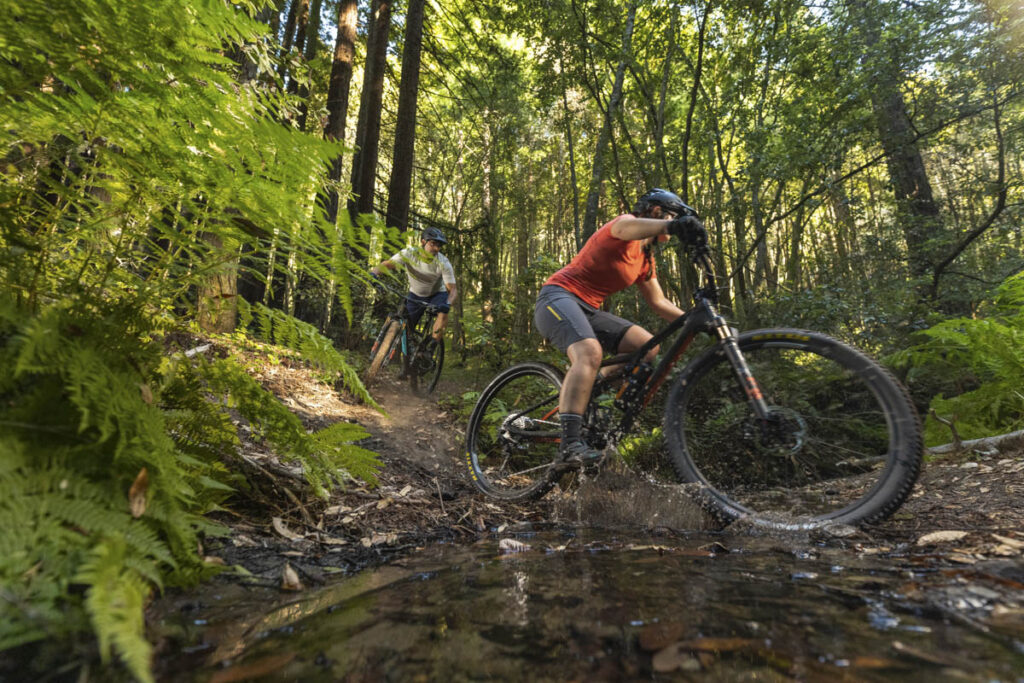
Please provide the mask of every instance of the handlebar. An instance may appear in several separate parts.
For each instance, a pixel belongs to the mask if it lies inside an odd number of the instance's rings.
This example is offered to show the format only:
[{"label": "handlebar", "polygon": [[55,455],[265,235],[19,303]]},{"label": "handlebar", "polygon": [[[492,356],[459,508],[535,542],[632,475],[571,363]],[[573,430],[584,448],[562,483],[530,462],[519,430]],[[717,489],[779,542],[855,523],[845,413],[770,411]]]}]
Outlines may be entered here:
[{"label": "handlebar", "polygon": [[713,303],[717,303],[718,299],[718,289],[714,271],[714,267],[710,257],[711,251],[707,244],[701,246],[692,248],[691,259],[694,264],[703,276],[703,284],[694,291],[694,299],[699,302],[702,299],[709,300]]}]

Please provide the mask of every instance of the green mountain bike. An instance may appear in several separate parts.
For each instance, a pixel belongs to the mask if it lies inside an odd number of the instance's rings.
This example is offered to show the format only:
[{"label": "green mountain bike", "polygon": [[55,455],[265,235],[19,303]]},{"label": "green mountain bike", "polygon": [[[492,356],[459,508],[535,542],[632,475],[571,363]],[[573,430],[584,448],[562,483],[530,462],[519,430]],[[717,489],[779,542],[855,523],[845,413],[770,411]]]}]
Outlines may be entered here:
[{"label": "green mountain bike", "polygon": [[[823,334],[797,329],[759,329],[738,334],[716,310],[717,290],[707,247],[695,250],[693,258],[703,279],[691,309],[662,329],[641,349],[604,360],[602,368],[618,368],[596,381],[584,419],[583,436],[594,449],[612,446],[631,432],[637,417],[664,383],[669,381],[663,425],[667,456],[684,487],[722,524],[744,519],[768,528],[791,529],[876,522],[893,513],[908,496],[920,470],[923,446],[920,419],[904,387],[889,372],[863,352]],[[560,427],[557,407],[563,372],[542,362],[517,363],[497,375],[480,395],[468,422],[465,461],[473,484],[486,495],[509,501],[542,497],[565,473],[566,465],[559,461]],[[672,376],[672,371],[696,337],[708,334],[712,343]],[[646,353],[659,343],[664,350],[654,366],[642,362]]]}]

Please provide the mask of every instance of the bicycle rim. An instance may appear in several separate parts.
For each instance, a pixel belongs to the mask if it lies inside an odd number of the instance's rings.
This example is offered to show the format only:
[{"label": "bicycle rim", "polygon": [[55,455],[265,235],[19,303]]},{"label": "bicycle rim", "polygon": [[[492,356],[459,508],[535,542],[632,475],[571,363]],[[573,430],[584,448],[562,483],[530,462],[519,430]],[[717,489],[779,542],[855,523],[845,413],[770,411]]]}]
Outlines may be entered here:
[{"label": "bicycle rim", "polygon": [[534,498],[543,495],[553,484],[553,467],[559,455],[560,429],[558,418],[558,397],[563,375],[555,369],[542,363],[526,363],[510,368],[497,376],[481,395],[471,415],[467,435],[467,463],[472,481],[481,492],[494,497],[509,500]]},{"label": "bicycle rim", "polygon": [[771,411],[768,422],[755,417],[731,365],[719,347],[708,351],[686,368],[673,386],[666,405],[666,439],[675,469],[682,480],[691,483],[697,496],[721,522],[745,518],[760,526],[788,529],[812,528],[836,523],[853,524],[877,521],[891,514],[907,497],[920,469],[922,446],[920,421],[903,387],[886,371],[861,352],[824,335],[796,330],[761,330],[742,335],[738,344]]}]

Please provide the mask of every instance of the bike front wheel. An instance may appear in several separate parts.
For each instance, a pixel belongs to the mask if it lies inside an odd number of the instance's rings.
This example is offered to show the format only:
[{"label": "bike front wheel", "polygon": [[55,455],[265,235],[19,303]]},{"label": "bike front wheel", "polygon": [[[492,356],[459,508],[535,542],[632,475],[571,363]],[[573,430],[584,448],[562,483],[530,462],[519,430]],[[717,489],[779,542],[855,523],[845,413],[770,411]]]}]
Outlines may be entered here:
[{"label": "bike front wheel", "polygon": [[678,477],[691,485],[703,505],[723,524],[744,518],[761,527],[784,529],[809,529],[834,524],[858,524],[878,521],[892,514],[908,496],[920,469],[923,445],[920,421],[904,387],[887,371],[862,352],[823,334],[789,329],[751,331],[738,337],[739,348],[770,411],[766,420],[756,416],[733,366],[721,344],[710,349],[686,366],[671,388],[666,404],[665,429],[667,447]]},{"label": "bike front wheel", "polygon": [[561,432],[558,411],[558,403],[563,374],[553,367],[542,363],[522,363],[511,367],[496,376],[481,394],[470,417],[467,433],[467,465],[472,482],[484,494],[506,500],[522,500],[540,497],[550,489],[555,479]]}]

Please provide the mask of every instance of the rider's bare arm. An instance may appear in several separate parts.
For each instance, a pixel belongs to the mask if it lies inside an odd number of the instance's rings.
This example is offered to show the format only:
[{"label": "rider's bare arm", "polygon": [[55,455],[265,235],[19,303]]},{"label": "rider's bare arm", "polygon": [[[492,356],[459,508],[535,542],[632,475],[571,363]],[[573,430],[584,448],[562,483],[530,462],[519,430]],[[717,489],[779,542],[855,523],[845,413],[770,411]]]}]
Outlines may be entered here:
[{"label": "rider's bare arm", "polygon": [[452,284],[445,284],[448,294],[448,304],[453,307],[458,296],[458,290],[456,284],[452,283]]},{"label": "rider's bare arm", "polygon": [[615,221],[611,227],[611,232],[614,237],[627,241],[640,240],[659,235],[665,234],[670,221],[660,218],[641,218],[628,215]]},{"label": "rider's bare arm", "polygon": [[370,273],[374,275],[380,275],[383,270],[392,270],[397,267],[396,263],[390,260],[386,260],[375,266],[370,269]]},{"label": "rider's bare arm", "polygon": [[637,283],[643,297],[652,310],[660,317],[665,320],[672,321],[684,313],[679,308],[666,297],[656,277],[652,277],[651,279]]}]

